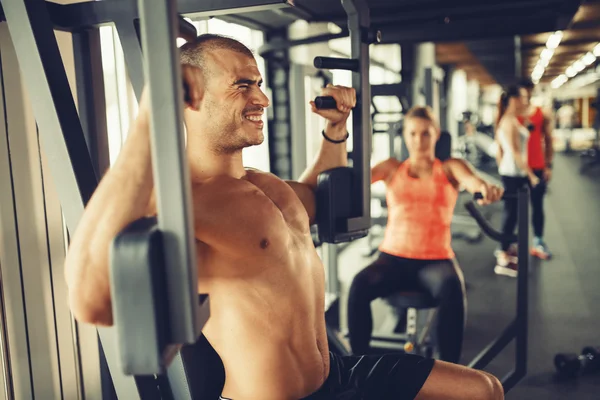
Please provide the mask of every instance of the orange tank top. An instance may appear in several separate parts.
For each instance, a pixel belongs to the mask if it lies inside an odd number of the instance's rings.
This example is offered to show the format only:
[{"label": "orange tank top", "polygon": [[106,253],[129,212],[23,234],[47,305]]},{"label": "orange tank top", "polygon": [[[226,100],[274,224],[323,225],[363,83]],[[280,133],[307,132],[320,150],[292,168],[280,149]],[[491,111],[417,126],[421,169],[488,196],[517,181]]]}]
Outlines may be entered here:
[{"label": "orange tank top", "polygon": [[388,220],[383,242],[378,249],[382,252],[405,258],[431,260],[455,258],[451,245],[451,223],[454,209],[458,195],[458,191],[447,178],[440,160],[436,159],[433,165],[432,176],[425,178],[414,178],[409,175],[409,161],[404,162],[400,165],[387,187]]}]

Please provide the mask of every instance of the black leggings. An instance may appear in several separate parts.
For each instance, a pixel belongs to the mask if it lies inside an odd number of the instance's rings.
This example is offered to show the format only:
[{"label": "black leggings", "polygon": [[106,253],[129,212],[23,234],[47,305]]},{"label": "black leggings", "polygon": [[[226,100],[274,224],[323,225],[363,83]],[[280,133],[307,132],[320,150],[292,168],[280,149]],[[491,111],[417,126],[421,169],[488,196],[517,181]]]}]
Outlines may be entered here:
[{"label": "black leggings", "polygon": [[542,238],[543,236],[545,218],[544,217],[544,207],[543,202],[547,187],[547,184],[544,178],[544,170],[533,170],[534,173],[540,180],[539,184],[533,188],[530,187],[532,214],[533,233],[537,237]]},{"label": "black leggings", "polygon": [[[517,194],[520,188],[529,185],[530,189],[530,196],[532,211],[532,220],[534,235],[541,238],[543,236],[544,222],[544,216],[543,201],[547,186],[543,174],[543,170],[534,170],[535,175],[541,180],[537,186],[532,188],[528,178],[520,177],[515,177],[501,176],[506,194]],[[506,234],[510,234],[514,233],[518,218],[518,202],[516,198],[504,199],[504,212],[503,217],[502,232]],[[501,242],[502,251],[508,250],[512,242]]]},{"label": "black leggings", "polygon": [[[502,232],[505,234],[513,234],[518,221],[518,202],[516,197],[511,198],[504,199],[504,209],[502,227]],[[520,189],[528,184],[528,179],[524,177],[516,177],[502,176],[505,193],[507,195],[516,195]],[[503,251],[507,251],[512,243],[511,241],[501,241],[501,248]]]},{"label": "black leggings", "polygon": [[460,358],[465,324],[466,301],[463,277],[458,265],[452,260],[420,260],[403,258],[381,253],[378,259],[355,276],[350,289],[348,305],[348,324],[351,346],[354,354],[369,354],[373,324],[370,303],[377,298],[384,297],[403,291],[423,291],[429,293],[440,302],[437,318],[437,340],[441,360],[458,363]]}]

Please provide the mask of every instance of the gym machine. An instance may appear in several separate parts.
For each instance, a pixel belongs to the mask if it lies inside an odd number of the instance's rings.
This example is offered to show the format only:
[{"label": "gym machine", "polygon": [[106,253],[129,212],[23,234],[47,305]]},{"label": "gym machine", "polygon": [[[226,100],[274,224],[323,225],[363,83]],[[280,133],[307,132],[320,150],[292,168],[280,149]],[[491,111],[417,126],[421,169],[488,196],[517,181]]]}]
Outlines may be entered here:
[{"label": "gym machine", "polygon": [[[149,82],[152,113],[152,156],[159,211],[157,218],[134,221],[114,240],[111,255],[111,286],[115,327],[97,329],[117,398],[169,398],[182,399],[199,398],[197,381],[203,378],[193,363],[197,353],[193,346],[210,314],[208,297],[197,295],[196,257],[190,223],[190,200],[181,115],[183,90],[174,40],[176,36],[194,35],[176,12],[211,15],[223,13],[222,8],[232,13],[290,6],[292,2],[277,0],[250,1],[236,0],[206,4],[185,0],[179,2],[154,0],[93,2],[63,5],[37,0],[3,0],[2,4],[21,67],[30,92],[34,111],[45,151],[49,156],[52,175],[60,177],[58,190],[68,230],[75,231],[85,205],[99,182],[85,140],[85,134],[72,97],[54,34],[54,28],[74,31],[114,21],[124,47],[126,62],[138,99],[145,81]],[[364,236],[369,227],[370,170],[369,165],[371,126],[368,118],[370,93],[368,84],[369,44],[378,40],[379,36],[369,30],[368,8],[365,1],[342,0],[348,16],[353,58],[349,60],[323,59],[322,68],[344,68],[353,70],[353,85],[357,91],[357,106],[353,111],[354,143],[352,166],[320,177],[319,203],[337,214],[319,213],[318,237],[325,243],[337,243]],[[341,212],[332,202],[339,193],[340,185],[347,189],[346,194],[359,193]],[[139,41],[146,49],[150,42],[155,51],[142,53]],[[156,133],[168,130],[177,134],[162,137]]]},{"label": "gym machine", "polygon": [[[116,29],[131,40],[130,32],[136,32],[134,20],[139,19],[139,31],[146,48],[150,41],[155,53],[170,56],[154,59],[151,54],[134,53],[146,61],[138,63],[137,71],[144,69],[151,88],[151,102],[154,112],[152,127],[152,154],[160,213],[158,218],[136,221],[115,240],[111,266],[113,283],[136,293],[145,292],[146,299],[135,297],[140,307],[135,309],[135,316],[148,330],[141,332],[138,326],[120,325],[133,310],[126,302],[128,294],[121,292],[114,300],[116,327],[97,329],[117,397],[125,399],[146,399],[163,398],[186,399],[197,398],[197,383],[208,375],[194,370],[193,359],[197,359],[193,345],[209,315],[209,300],[204,296],[198,296],[195,289],[195,258],[189,226],[189,194],[180,117],[183,94],[174,44],[178,21],[177,14],[213,15],[291,6],[291,1],[273,0],[227,0],[203,4],[193,0],[179,0],[176,10],[174,2],[155,0],[111,0],[63,5],[39,0],[2,0],[2,6],[28,91],[44,149],[52,175],[60,178],[55,181],[68,231],[75,231],[86,204],[98,184],[98,177],[85,140],[85,131],[77,111],[54,34],[54,28],[78,33],[82,29],[120,20],[132,24],[134,29]],[[369,163],[371,126],[368,106],[370,97],[368,80],[368,44],[378,40],[378,35],[369,29],[367,6],[364,0],[341,0],[347,13],[352,41],[352,59],[343,66],[353,71],[353,85],[357,90],[358,103],[353,116],[354,129],[352,166],[340,174],[348,178],[342,186],[361,193],[357,201],[333,214],[319,215],[319,238],[326,243],[337,243],[364,235],[369,227],[370,170]],[[340,185],[320,185],[319,196],[325,205],[334,206],[331,201]],[[143,345],[142,353],[135,352],[135,348],[119,348],[118,343],[139,346],[124,328],[143,335],[134,338]],[[152,289],[169,299],[161,304],[148,297]],[[163,138],[157,136],[160,129],[179,133]],[[161,110],[156,107],[157,97],[167,105]],[[127,62],[130,75],[136,74],[134,64]],[[332,178],[324,176],[319,182],[335,182]],[[133,80],[138,94],[141,81]],[[126,261],[131,271],[119,268]],[[179,304],[176,315],[168,310],[175,308],[174,304]],[[339,66],[335,62],[322,68]],[[120,279],[122,272],[131,272]],[[167,205],[176,204],[171,211]]]},{"label": "gym machine", "polygon": [[[370,162],[372,131],[370,111],[371,93],[369,82],[369,45],[381,41],[379,32],[371,30],[368,5],[365,0],[342,0],[342,4],[348,16],[348,25],[351,42],[351,59],[320,57],[314,58],[314,66],[319,69],[336,69],[352,71],[352,85],[355,89],[357,98],[356,105],[352,112],[353,136],[353,148],[348,167],[342,167],[323,172],[318,178],[317,201],[317,242],[322,245],[323,260],[327,268],[326,299],[326,321],[327,333],[331,350],[342,355],[349,354],[348,346],[344,344],[339,335],[339,295],[340,291],[337,266],[338,248],[339,244],[366,236],[371,225],[370,212]],[[317,108],[335,108],[336,104],[331,97],[316,97],[315,101]]]},{"label": "gym machine", "polygon": [[595,119],[593,123],[593,127],[595,131],[595,137],[592,144],[591,148],[584,151],[580,154],[581,160],[580,173],[583,174],[589,169],[600,164],[600,89],[598,89],[598,93],[595,102],[591,104],[596,110],[596,114]]},{"label": "gym machine", "polygon": [[[467,202],[465,208],[477,222],[485,234],[496,241],[508,241],[518,243],[518,273],[517,282],[516,317],[495,340],[494,340],[467,365],[471,368],[483,370],[514,338],[516,343],[515,350],[515,368],[501,380],[505,393],[511,389],[527,374],[528,348],[528,300],[529,258],[529,188],[522,188],[516,196],[518,207],[518,231],[517,235],[506,236],[502,233],[494,229],[480,212],[473,201]],[[505,194],[504,199],[514,199],[515,195],[509,195]],[[482,199],[481,194],[475,194],[474,199]]]},{"label": "gym machine", "polygon": [[[145,63],[127,64],[137,96],[142,92],[144,74],[134,67],[144,65],[151,89],[151,102],[154,107],[152,129],[152,158],[160,212],[158,219],[137,221],[125,230],[114,242],[111,263],[112,292],[115,322],[115,327],[98,329],[102,352],[106,359],[117,397],[125,399],[194,398],[199,374],[188,380],[194,366],[184,361],[194,355],[194,349],[183,345],[195,342],[209,314],[209,303],[205,296],[199,298],[196,288],[196,263],[189,214],[190,204],[181,115],[182,93],[179,62],[174,44],[176,36],[187,37],[193,33],[177,14],[175,2],[155,0],[92,2],[64,5],[37,0],[2,0],[2,7],[28,91],[33,94],[30,99],[52,175],[59,178],[56,183],[67,228],[71,232],[75,231],[86,204],[99,182],[85,139],[85,133],[74,102],[53,30],[74,30],[74,37],[82,29],[114,21],[134,27],[137,19],[144,44],[151,42],[155,51],[144,54]],[[257,10],[262,8],[291,6],[287,2],[271,0],[256,2],[239,0],[205,4],[192,1],[178,1],[180,13],[215,13],[217,7],[229,8],[233,12]],[[120,34],[127,32],[130,36],[121,38],[122,42],[137,43],[138,51],[132,53],[141,56],[139,38],[129,34],[136,29],[120,30]],[[156,135],[163,131],[175,132],[177,135]],[[163,107],[156,107],[157,98],[162,101]],[[90,110],[82,110],[82,116]]]}]

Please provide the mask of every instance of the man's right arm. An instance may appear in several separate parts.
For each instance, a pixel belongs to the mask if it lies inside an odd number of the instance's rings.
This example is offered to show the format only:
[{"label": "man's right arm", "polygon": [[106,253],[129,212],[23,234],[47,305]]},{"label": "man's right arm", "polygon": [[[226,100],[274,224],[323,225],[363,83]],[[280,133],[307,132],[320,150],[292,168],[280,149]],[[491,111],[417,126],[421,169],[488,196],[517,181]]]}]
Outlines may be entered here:
[{"label": "man's right arm", "polygon": [[112,313],[109,280],[109,246],[116,235],[132,222],[146,215],[153,186],[149,132],[149,115],[142,99],[140,106],[140,114],[133,124],[128,137],[114,165],[103,178],[86,207],[80,223],[71,240],[65,263],[65,275],[69,292],[69,302],[71,310],[77,320],[98,325],[112,325]]}]

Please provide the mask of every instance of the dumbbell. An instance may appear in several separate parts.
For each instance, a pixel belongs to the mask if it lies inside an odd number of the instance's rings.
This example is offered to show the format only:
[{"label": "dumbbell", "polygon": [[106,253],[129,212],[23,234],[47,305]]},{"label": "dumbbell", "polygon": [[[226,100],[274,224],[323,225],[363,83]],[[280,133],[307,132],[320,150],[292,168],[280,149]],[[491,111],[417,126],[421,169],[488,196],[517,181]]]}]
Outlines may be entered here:
[{"label": "dumbbell", "polygon": [[579,356],[573,353],[557,354],[554,359],[554,363],[558,373],[564,377],[573,377],[593,372],[600,371],[600,348],[596,347],[585,347]]}]

